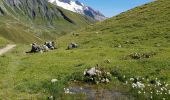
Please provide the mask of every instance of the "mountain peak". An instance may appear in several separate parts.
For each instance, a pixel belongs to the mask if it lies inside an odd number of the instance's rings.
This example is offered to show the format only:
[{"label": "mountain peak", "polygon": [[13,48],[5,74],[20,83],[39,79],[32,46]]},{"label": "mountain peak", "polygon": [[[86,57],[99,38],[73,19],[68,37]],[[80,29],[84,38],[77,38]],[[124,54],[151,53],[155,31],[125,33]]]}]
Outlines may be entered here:
[{"label": "mountain peak", "polygon": [[85,15],[90,17],[96,20],[100,21],[106,19],[106,17],[98,11],[95,10],[90,7],[87,6],[77,0],[49,0],[49,2],[54,4],[63,8],[71,11],[77,13]]}]

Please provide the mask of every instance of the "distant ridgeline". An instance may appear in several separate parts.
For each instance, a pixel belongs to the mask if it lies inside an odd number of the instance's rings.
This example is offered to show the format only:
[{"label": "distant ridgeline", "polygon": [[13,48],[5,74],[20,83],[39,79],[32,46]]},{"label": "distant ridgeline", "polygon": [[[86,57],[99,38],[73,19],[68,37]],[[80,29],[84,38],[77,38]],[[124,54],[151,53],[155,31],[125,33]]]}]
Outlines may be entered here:
[{"label": "distant ridgeline", "polygon": [[55,33],[59,34],[68,32],[75,29],[95,22],[94,20],[86,16],[85,16],[71,12],[72,11],[65,10],[57,6],[50,3],[49,4],[47,0],[0,0],[0,36],[2,36],[6,38],[15,42],[28,42],[46,39],[50,39],[51,38],[55,35],[50,33]]}]

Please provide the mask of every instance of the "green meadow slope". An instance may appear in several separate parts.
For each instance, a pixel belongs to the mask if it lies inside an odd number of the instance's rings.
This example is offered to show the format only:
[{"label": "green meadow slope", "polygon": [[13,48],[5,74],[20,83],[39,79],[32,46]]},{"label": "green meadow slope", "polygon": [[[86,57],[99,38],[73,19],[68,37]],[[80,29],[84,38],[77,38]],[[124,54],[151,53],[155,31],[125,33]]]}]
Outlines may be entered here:
[{"label": "green meadow slope", "polygon": [[[101,92],[103,88],[112,91],[120,92],[126,96],[132,96],[136,100],[151,100],[151,96],[153,100],[160,100],[164,99],[168,100],[170,97],[167,93],[170,89],[170,85],[166,86],[166,90],[156,95],[156,90],[162,91],[161,89],[164,85],[166,83],[170,84],[170,30],[169,26],[170,14],[170,1],[166,0],[158,0],[128,11],[102,22],[89,26],[85,28],[60,37],[56,41],[58,48],[59,49],[48,52],[40,54],[41,53],[33,54],[25,54],[25,51],[31,50],[29,45],[19,45],[11,52],[0,57],[0,90],[0,99],[27,99],[42,100],[53,95],[53,96],[63,100],[88,99],[84,94],[64,94],[64,87],[68,86],[72,80],[76,80],[83,81],[83,71],[87,68],[94,66],[97,64],[101,67],[113,74],[111,82],[108,84],[103,84],[93,85],[97,91]],[[145,84],[144,90],[136,89],[133,88],[129,78],[139,78],[141,82]],[[78,44],[78,48],[71,50],[65,50],[67,46],[71,42],[75,42]],[[161,86],[155,88],[155,80],[159,80],[162,84]],[[57,84],[52,84],[50,79],[58,79]],[[79,83],[80,86],[85,84]]]},{"label": "green meadow slope", "polygon": [[67,33],[71,31],[88,25],[95,22],[94,20],[85,16],[74,13],[70,11],[65,10],[61,8],[51,4],[46,1],[48,0],[29,0],[31,1],[23,0],[15,0],[15,3],[10,0],[0,0],[0,36],[17,43],[23,43],[40,42],[44,40],[52,39],[54,40],[57,34],[58,35],[62,35]]},{"label": "green meadow slope", "polygon": [[170,5],[170,1],[168,0],[157,0],[157,1],[137,7],[133,9],[126,12],[120,14],[103,22],[100,22],[93,26],[90,26],[86,28],[76,32],[77,33],[81,35],[77,38],[72,38],[71,34],[67,36],[69,37],[64,36],[62,40],[66,40],[70,41],[70,40],[79,42],[81,46],[92,47],[101,47],[99,46],[114,47],[120,45],[123,47],[152,47],[160,46],[163,47],[169,47],[170,45],[170,17],[170,9],[169,11]]}]

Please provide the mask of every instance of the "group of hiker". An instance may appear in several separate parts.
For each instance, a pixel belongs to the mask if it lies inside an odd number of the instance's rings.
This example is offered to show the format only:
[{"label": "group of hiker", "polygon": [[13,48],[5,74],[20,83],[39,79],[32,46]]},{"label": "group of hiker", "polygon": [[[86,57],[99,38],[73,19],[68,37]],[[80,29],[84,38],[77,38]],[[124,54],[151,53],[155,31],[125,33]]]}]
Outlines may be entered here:
[{"label": "group of hiker", "polygon": [[[46,51],[57,49],[57,48],[54,41],[46,41],[43,45],[39,46],[38,44],[34,43],[31,44],[31,50],[28,52],[25,53],[35,53],[42,52],[40,53],[44,52],[48,52]],[[67,50],[72,49],[74,48],[77,48],[77,44],[75,43],[70,43],[67,47],[66,51]]]}]

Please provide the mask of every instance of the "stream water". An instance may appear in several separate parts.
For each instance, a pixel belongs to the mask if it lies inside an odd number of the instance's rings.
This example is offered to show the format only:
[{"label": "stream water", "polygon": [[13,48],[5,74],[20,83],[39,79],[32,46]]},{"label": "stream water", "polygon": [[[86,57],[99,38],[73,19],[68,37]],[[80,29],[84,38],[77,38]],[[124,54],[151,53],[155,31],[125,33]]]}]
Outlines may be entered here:
[{"label": "stream water", "polygon": [[88,85],[81,85],[83,86],[79,85],[74,85],[76,84],[72,85],[69,87],[69,91],[73,94],[85,94],[87,99],[90,100],[133,100],[135,99],[131,96],[130,96],[126,93],[122,93],[117,91],[105,89],[103,88],[96,88],[92,86]]}]

